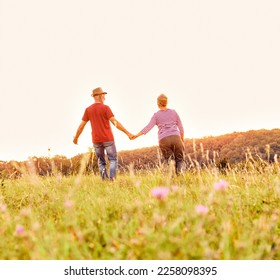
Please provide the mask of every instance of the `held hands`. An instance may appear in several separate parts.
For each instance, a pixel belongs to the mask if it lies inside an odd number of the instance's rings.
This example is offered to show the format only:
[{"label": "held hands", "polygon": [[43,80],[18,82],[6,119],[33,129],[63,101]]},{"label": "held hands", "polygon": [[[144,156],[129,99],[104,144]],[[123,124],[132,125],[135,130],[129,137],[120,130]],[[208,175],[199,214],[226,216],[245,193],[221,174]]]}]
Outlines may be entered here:
[{"label": "held hands", "polygon": [[137,138],[139,136],[135,135],[134,135],[130,133],[127,134],[130,140],[133,140]]},{"label": "held hands", "polygon": [[130,135],[132,136],[128,138],[131,140],[133,140],[137,138],[139,136],[135,135]]}]

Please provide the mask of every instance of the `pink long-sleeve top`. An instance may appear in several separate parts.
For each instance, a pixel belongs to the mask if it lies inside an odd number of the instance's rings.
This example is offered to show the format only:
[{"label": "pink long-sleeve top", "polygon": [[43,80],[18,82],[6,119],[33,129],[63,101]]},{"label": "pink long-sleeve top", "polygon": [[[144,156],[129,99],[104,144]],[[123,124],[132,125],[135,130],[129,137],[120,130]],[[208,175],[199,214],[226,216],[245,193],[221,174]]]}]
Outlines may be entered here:
[{"label": "pink long-sleeve top", "polygon": [[175,110],[171,109],[166,109],[168,110],[160,110],[154,114],[147,126],[146,126],[140,131],[144,134],[148,133],[156,124],[158,127],[158,139],[159,141],[164,138],[168,136],[175,135],[182,136],[180,135],[184,133],[184,129],[181,121],[179,116]]}]

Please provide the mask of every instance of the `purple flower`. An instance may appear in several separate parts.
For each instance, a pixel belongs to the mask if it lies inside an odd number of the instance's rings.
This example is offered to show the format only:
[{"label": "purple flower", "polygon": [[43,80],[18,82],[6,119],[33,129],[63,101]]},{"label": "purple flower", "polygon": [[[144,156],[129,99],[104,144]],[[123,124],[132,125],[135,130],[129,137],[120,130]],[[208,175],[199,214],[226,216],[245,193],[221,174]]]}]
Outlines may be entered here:
[{"label": "purple flower", "polygon": [[197,213],[202,215],[206,215],[209,211],[208,207],[203,205],[197,205],[196,207],[196,211]]},{"label": "purple flower", "polygon": [[18,224],[16,227],[15,233],[17,234],[15,235],[23,235],[25,231],[24,227],[22,225]]},{"label": "purple flower", "polygon": [[220,182],[214,183],[214,184],[213,186],[215,190],[224,190],[228,187],[229,183],[223,180],[218,181]]},{"label": "purple flower", "polygon": [[169,188],[167,187],[155,187],[157,188],[153,188],[151,192],[152,196],[158,199],[162,200],[166,198],[168,196],[169,192]]}]

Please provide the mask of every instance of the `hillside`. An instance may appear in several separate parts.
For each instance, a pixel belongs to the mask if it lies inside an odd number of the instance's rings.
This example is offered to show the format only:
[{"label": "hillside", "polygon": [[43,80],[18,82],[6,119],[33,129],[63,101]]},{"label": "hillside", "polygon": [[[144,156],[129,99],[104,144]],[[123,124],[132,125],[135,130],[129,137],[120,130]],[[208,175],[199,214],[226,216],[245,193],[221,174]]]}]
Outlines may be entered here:
[{"label": "hillside", "polygon": [[[185,139],[186,162],[190,164],[195,160],[201,164],[204,163],[210,163],[225,160],[230,163],[237,163],[246,160],[246,157],[252,157],[255,159],[259,159],[273,161],[276,155],[280,156],[280,129],[266,130],[252,130],[245,132],[236,132],[219,136],[213,136],[196,139]],[[147,165],[153,167],[157,165],[159,161],[159,150],[157,146],[145,148],[130,151],[123,151],[119,153],[120,165],[124,167],[133,162],[135,168],[142,168]]]},{"label": "hillside", "polygon": [[[280,129],[264,130],[253,130],[245,132],[236,132],[220,136],[212,136],[199,139],[185,139],[186,162],[189,167],[197,163],[204,165],[213,163],[218,164],[221,162],[235,164],[250,158],[255,160],[259,159],[271,162],[275,161],[280,154]],[[97,163],[94,153],[90,154],[78,155],[69,159],[64,156],[56,156],[52,158],[43,158],[33,157],[29,160],[25,162],[8,162],[0,161],[0,177],[8,177],[12,178],[20,176],[23,173],[35,173],[43,176],[53,174],[57,171],[63,175],[69,175],[78,173],[83,163],[84,158],[87,172],[98,172]],[[118,152],[119,166],[119,171],[126,171],[131,166],[136,169],[144,169],[153,168],[159,165],[160,161],[160,152],[158,146],[154,146],[133,150]]]}]

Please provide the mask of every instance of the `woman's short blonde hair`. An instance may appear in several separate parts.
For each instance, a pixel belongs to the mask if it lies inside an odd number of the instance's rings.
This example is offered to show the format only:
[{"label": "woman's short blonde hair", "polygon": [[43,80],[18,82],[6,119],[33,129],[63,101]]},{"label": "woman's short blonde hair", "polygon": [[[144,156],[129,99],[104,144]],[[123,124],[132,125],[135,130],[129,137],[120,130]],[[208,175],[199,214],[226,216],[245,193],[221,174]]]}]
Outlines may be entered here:
[{"label": "woman's short blonde hair", "polygon": [[157,99],[158,105],[165,106],[167,106],[168,100],[167,96],[163,94],[162,94],[160,95],[159,95]]}]

